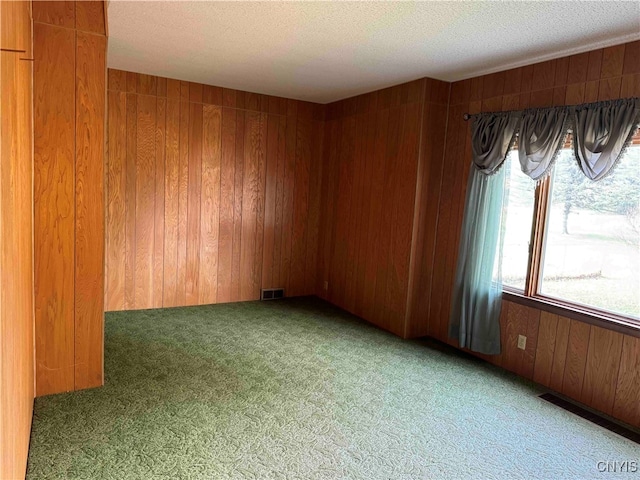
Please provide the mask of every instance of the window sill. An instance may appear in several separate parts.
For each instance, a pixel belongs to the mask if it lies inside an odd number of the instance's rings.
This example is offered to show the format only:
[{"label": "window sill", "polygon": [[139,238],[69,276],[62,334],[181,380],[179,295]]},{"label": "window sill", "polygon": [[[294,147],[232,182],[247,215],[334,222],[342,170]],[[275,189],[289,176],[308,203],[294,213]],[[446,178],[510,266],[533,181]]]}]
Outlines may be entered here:
[{"label": "window sill", "polygon": [[569,305],[553,299],[542,297],[529,297],[515,291],[509,290],[503,290],[502,299],[555,314],[628,335],[640,338],[640,322],[632,319],[605,313],[573,305]]}]

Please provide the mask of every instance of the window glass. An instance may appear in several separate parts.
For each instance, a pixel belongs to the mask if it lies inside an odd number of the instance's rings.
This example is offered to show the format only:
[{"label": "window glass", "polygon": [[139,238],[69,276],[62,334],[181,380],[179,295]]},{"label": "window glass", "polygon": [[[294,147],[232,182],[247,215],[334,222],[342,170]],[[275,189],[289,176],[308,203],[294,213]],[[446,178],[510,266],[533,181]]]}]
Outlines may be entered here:
[{"label": "window glass", "polygon": [[545,246],[540,291],[543,295],[640,318],[640,146],[631,146],[611,173],[598,182],[589,181],[578,168],[572,151],[568,149],[562,151],[555,165],[551,183],[551,200],[545,235]]},{"label": "window glass", "polygon": [[502,263],[502,281],[504,285],[524,291],[526,278],[533,217],[535,193],[535,182],[521,172],[517,151],[511,150],[502,168],[508,169],[505,173],[505,200],[502,225],[504,237]]}]

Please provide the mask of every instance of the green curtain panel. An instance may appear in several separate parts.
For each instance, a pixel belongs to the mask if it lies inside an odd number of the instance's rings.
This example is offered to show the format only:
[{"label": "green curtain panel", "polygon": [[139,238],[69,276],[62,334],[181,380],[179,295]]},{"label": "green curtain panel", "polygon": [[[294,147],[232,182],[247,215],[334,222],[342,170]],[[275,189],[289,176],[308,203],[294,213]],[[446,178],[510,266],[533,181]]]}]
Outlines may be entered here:
[{"label": "green curtain panel", "polygon": [[472,168],[468,182],[465,213],[460,244],[449,331],[450,337],[459,339],[459,345],[484,354],[500,354],[500,330],[499,319],[501,307],[502,287],[500,262],[502,251],[501,218],[502,220],[505,174],[506,169],[501,169],[492,175],[486,175],[476,168]]}]

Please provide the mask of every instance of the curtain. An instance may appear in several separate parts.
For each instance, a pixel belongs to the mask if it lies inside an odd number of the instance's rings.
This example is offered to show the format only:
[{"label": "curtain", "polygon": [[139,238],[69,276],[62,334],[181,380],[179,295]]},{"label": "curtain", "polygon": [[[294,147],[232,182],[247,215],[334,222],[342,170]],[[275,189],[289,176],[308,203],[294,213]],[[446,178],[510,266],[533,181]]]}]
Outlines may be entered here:
[{"label": "curtain", "polygon": [[502,286],[500,268],[497,268],[502,252],[501,222],[503,207],[503,194],[506,168],[503,168],[493,175],[487,175],[472,166],[468,184],[465,210],[452,303],[451,318],[449,329],[449,337],[458,339],[459,345],[484,354],[500,354],[500,329],[499,320],[501,308]]},{"label": "curtain", "polygon": [[556,107],[515,112],[486,113],[475,116],[472,128],[472,147],[473,165],[469,179],[452,302],[449,335],[458,339],[460,346],[486,354],[500,353],[500,328],[499,323],[502,288],[500,274],[500,264],[502,253],[501,221],[503,212],[504,169],[500,169],[517,134],[519,132],[518,155],[522,171],[536,181],[549,173],[566,136],[570,121],[573,125],[575,152],[578,165],[585,175],[593,181],[604,177],[616,163],[631,138],[640,119],[640,99],[624,99],[573,107]]},{"label": "curtain", "polygon": [[496,354],[500,352],[500,328],[499,323],[502,289],[500,270],[495,263],[501,259],[501,222],[505,173],[501,168],[512,145],[520,122],[520,116],[509,113],[495,113],[476,117],[472,126],[472,145],[473,163],[468,183],[463,224],[452,303],[449,336],[458,339],[460,347],[487,354]]},{"label": "curtain", "polygon": [[559,151],[563,145],[566,134],[566,123],[568,115],[567,109],[548,108],[547,109],[531,110],[525,112],[521,121],[518,143],[518,154],[522,171],[532,179],[537,181],[544,177],[551,169]]},{"label": "curtain", "polygon": [[519,116],[509,113],[494,113],[480,116],[475,118],[472,127],[472,147],[473,161],[477,168],[483,173],[491,175],[501,166],[505,159],[509,149],[512,145],[515,139],[515,134],[520,120]]},{"label": "curtain", "polygon": [[585,105],[576,108],[573,114],[574,134],[574,148],[579,167],[588,179],[596,181],[607,175],[616,164],[634,133],[640,118],[640,108],[638,99],[624,99],[593,105]]}]

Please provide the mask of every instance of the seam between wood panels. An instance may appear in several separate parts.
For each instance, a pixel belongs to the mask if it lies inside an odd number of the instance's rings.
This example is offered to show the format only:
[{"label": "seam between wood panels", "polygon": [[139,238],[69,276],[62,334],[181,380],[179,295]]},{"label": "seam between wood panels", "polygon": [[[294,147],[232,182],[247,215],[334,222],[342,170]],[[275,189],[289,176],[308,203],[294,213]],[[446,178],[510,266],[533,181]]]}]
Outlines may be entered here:
[{"label": "seam between wood panels", "polygon": [[415,281],[414,276],[416,273],[415,260],[417,247],[418,233],[420,226],[420,206],[423,187],[421,180],[424,168],[424,162],[422,161],[424,132],[424,118],[426,99],[426,94],[427,80],[423,78],[422,99],[420,111],[419,138],[419,142],[417,156],[416,185],[414,201],[412,230],[410,251],[409,264],[407,298],[405,306],[405,315],[403,325],[403,338],[407,338],[408,325],[411,319],[411,315],[413,312],[413,304]]},{"label": "seam between wood panels", "polygon": [[[255,110],[243,108],[228,106],[221,104],[203,102],[198,102],[190,100],[183,100],[178,97],[171,97],[164,95],[153,94],[136,92],[131,92],[122,89],[112,88],[107,87],[107,91],[111,91],[145,96],[150,96],[159,98],[172,99],[176,99],[190,104],[192,103],[204,105],[209,105],[227,109],[265,114],[269,116],[286,117],[286,118],[291,117],[290,115],[277,113],[265,112],[261,110]],[[297,119],[297,116],[292,117]],[[316,105],[322,105],[321,103]]]},{"label": "seam between wood panels", "polygon": [[[584,371],[582,377],[580,392],[580,399],[583,403],[587,403],[584,398],[584,388],[585,378],[587,374],[588,359],[589,355],[589,351],[591,346],[590,344],[592,332],[594,327],[591,325],[589,325],[589,334],[587,340],[587,351],[585,360],[585,364]],[[588,402],[591,403],[591,397]]]},{"label": "seam between wood panels", "polygon": [[[33,22],[36,23],[51,26],[64,29],[67,30],[74,30],[72,31],[101,36],[105,37],[108,36],[104,33],[97,32],[88,30],[79,29],[74,26],[75,27],[64,26],[66,25],[60,25],[52,23],[37,20]],[[74,1],[74,5],[75,7],[75,3]]]},{"label": "seam between wood panels", "polygon": [[[160,307],[162,307],[164,303],[165,275],[165,246],[166,242],[165,231],[166,222],[165,215],[166,193],[166,185],[165,181],[166,175],[166,147],[167,127],[166,123],[167,113],[167,98],[161,97],[165,99],[163,112],[164,116],[163,123],[162,145],[161,143],[163,174],[161,179],[162,185],[162,234],[162,271],[161,284]],[[156,136],[157,134],[157,129],[158,117],[157,113],[158,109],[158,99],[156,99]],[[155,229],[155,216],[154,214],[154,231]],[[156,148],[158,148],[157,138],[156,140]],[[156,178],[157,176],[157,167],[156,169]]]},{"label": "seam between wood panels", "polygon": [[[263,227],[262,231],[263,241],[263,252],[261,260],[260,291],[264,288],[263,282],[264,268],[265,259],[267,255],[267,251],[264,247],[266,216],[267,205],[266,201],[267,195],[267,183],[269,152],[269,126],[268,115],[267,113],[266,124],[266,130],[267,132],[265,142],[264,169],[264,179],[263,188],[264,196],[263,223]],[[273,284],[272,280],[268,283]],[[272,267],[270,274],[273,270]],[[273,253],[272,256],[273,259]]]},{"label": "seam between wood panels", "polygon": [[613,400],[611,406],[611,410],[610,415],[611,413],[612,417],[615,411],[616,402],[618,394],[618,388],[620,380],[622,362],[625,340],[626,335],[621,334],[622,338],[621,339],[621,345],[619,357],[617,363],[618,370],[617,371],[616,380],[613,393]]},{"label": "seam between wood panels", "polygon": [[73,379],[73,390],[76,390],[76,368],[77,364],[76,351],[76,323],[77,319],[76,310],[76,292],[77,258],[77,223],[78,219],[77,210],[77,163],[78,157],[77,153],[78,103],[77,99],[78,79],[78,66],[77,62],[78,52],[78,33],[74,30],[74,99],[74,143],[73,156],[74,160],[73,165],[74,224],[73,229],[73,324],[73,356],[74,360]]},{"label": "seam between wood panels", "polygon": [[[31,288],[32,326],[32,349],[33,371],[33,396],[35,399],[36,391],[36,337],[35,333],[36,329],[35,302],[36,298],[35,291],[35,189],[35,133],[34,95],[35,85],[34,75],[35,73],[35,67],[31,63],[30,78],[30,114],[31,120],[30,124],[31,170],[31,236]],[[31,57],[35,58],[34,24],[32,13],[32,2],[29,2],[30,16]]]},{"label": "seam between wood panels", "polygon": [[450,82],[448,87],[447,108],[447,112],[444,132],[442,137],[443,147],[441,157],[440,167],[439,168],[440,172],[438,185],[437,204],[435,223],[434,227],[435,233],[433,253],[431,255],[431,267],[429,275],[430,279],[430,286],[431,290],[427,293],[428,297],[427,320],[427,330],[429,333],[431,320],[431,306],[432,300],[431,296],[433,287],[434,264],[436,256],[436,250],[438,233],[440,216],[440,202],[442,195],[442,187],[444,175],[444,168],[446,160],[447,148],[447,142],[449,127],[449,119],[451,112],[451,107],[450,103],[451,97],[452,85]]}]

